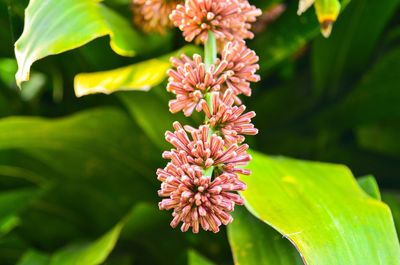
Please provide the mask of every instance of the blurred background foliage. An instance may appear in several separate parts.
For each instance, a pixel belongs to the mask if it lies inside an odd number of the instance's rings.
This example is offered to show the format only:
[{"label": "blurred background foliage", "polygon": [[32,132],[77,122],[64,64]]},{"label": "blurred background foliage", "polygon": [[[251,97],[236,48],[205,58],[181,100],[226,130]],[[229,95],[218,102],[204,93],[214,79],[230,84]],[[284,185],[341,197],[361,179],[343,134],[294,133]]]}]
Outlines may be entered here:
[{"label": "blurred background foliage", "polygon": [[[158,211],[156,168],[165,166],[160,152],[168,146],[163,139],[163,133],[176,120],[196,124],[201,118],[195,115],[190,119],[168,113],[168,96],[163,78],[166,56],[186,45],[178,30],[172,30],[163,36],[148,36],[136,30],[132,43],[137,52],[134,57],[122,57],[111,50],[109,36],[100,37],[83,46],[40,60],[33,65],[30,80],[22,84],[22,91],[17,88],[14,75],[17,71],[14,44],[23,31],[24,12],[29,0],[0,0],[0,264],[233,264],[232,253],[235,249],[234,239],[257,244],[242,235],[251,234],[274,238],[273,244],[259,247],[256,257],[247,257],[243,262],[239,253],[234,254],[236,262],[251,264],[251,259],[264,260],[264,264],[301,264],[300,257],[288,241],[243,209],[238,209],[230,236],[232,252],[224,228],[221,233],[183,234],[169,227],[169,213]],[[255,25],[256,37],[247,43],[260,57],[261,82],[253,85],[253,97],[243,99],[248,109],[257,111],[254,123],[261,133],[248,139],[251,149],[271,155],[282,155],[300,159],[346,164],[356,176],[373,175],[381,188],[383,198],[391,207],[398,231],[400,226],[400,31],[399,0],[352,0],[340,15],[328,39],[322,38],[314,9],[297,16],[297,1],[270,0],[251,1],[267,14]],[[137,67],[126,74],[131,77],[150,71],[153,78],[145,84],[129,79],[131,90],[147,90],[149,86],[155,86],[149,91],[116,92],[110,95],[96,94],[78,98],[76,74],[105,71],[153,59],[150,65]],[[128,0],[105,0],[103,4],[130,22],[131,16]],[[275,261],[267,249],[278,249],[279,256]],[[247,228],[237,225],[248,222],[253,231],[237,232]],[[110,92],[121,88],[119,84],[111,84]],[[191,53],[197,49],[189,46],[186,50]]]}]

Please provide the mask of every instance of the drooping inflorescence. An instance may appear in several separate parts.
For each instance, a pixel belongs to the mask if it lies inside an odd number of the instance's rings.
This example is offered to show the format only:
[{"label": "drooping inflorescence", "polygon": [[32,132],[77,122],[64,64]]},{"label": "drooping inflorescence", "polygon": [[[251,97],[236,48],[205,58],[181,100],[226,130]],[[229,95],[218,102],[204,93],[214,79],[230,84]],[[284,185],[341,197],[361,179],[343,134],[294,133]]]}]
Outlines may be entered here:
[{"label": "drooping inflorescence", "polygon": [[233,219],[231,215],[235,205],[242,205],[244,201],[237,192],[245,190],[246,186],[240,179],[239,174],[249,175],[250,171],[244,168],[252,157],[247,153],[248,145],[243,143],[246,135],[256,135],[258,131],[251,122],[256,112],[247,112],[239,97],[240,95],[251,96],[250,83],[259,81],[260,77],[255,73],[258,69],[258,56],[246,46],[244,39],[253,37],[250,24],[261,14],[260,10],[249,4],[247,0],[187,0],[182,4],[178,4],[170,15],[171,22],[181,29],[186,40],[205,44],[205,53],[211,53],[219,48],[219,57],[215,54],[206,60],[197,54],[190,57],[183,55],[179,58],[171,58],[172,67],[167,73],[169,77],[167,90],[177,96],[169,102],[169,108],[172,113],[182,111],[187,116],[192,115],[193,111],[204,112],[205,122],[197,128],[181,125],[178,121],[173,124],[174,132],[166,131],[165,138],[174,148],[164,152],[162,157],[170,161],[164,169],[157,169],[158,180],[162,182],[158,195],[164,198],[159,204],[160,210],[173,210],[171,226],[176,228],[181,222],[181,229],[184,233],[190,229],[197,234],[200,229],[218,232],[220,226],[229,224]]}]

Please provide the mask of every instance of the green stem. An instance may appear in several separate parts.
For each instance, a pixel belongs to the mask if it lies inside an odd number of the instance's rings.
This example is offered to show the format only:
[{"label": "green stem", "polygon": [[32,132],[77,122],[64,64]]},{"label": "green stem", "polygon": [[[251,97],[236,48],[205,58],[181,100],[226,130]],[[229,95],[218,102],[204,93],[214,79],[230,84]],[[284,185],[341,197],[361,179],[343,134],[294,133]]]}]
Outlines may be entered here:
[{"label": "green stem", "polygon": [[[204,46],[204,52],[205,58],[204,63],[205,61],[206,70],[210,70],[208,69],[216,62],[217,56],[217,48],[215,36],[213,32],[212,31],[208,31],[208,37],[206,42]],[[205,98],[209,108],[212,113],[213,111],[211,101],[211,92],[210,94],[209,92],[205,94]],[[205,119],[207,122],[207,117]]]},{"label": "green stem", "polygon": [[[216,61],[217,57],[217,49],[216,40],[213,32],[212,31],[208,31],[208,37],[206,42],[204,46],[204,54],[205,58],[204,61],[206,68],[207,72],[210,68],[212,64],[213,65]],[[213,174],[214,167],[213,166],[203,170],[203,175],[211,178]],[[211,112],[213,112],[212,108],[211,99],[211,93],[206,93],[205,98],[209,108]],[[211,128],[210,127],[209,139],[213,133],[215,133],[213,129]],[[205,117],[205,121],[207,122],[207,117]]]},{"label": "green stem", "polygon": [[208,37],[204,47],[205,62],[206,70],[208,70],[212,64],[214,64],[217,58],[217,48],[215,36],[213,32],[212,31],[208,31]]},{"label": "green stem", "polygon": [[[211,93],[206,93],[205,95],[205,99],[209,108],[211,113],[213,113],[213,107],[211,103]],[[206,122],[208,119],[207,115],[205,118]]]},{"label": "green stem", "polygon": [[208,177],[212,177],[213,172],[214,168],[213,166],[209,167],[208,169],[204,169],[203,171],[203,175]]}]

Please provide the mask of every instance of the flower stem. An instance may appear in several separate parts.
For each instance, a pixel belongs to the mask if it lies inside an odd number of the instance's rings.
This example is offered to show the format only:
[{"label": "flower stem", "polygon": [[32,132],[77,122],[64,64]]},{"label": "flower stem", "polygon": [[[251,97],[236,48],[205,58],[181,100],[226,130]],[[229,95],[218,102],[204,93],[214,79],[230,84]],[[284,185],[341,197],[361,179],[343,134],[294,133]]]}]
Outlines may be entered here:
[{"label": "flower stem", "polygon": [[[212,65],[216,62],[217,56],[217,48],[215,36],[213,32],[212,31],[208,31],[208,37],[206,43],[205,41],[204,49],[204,53],[205,57],[204,62],[205,62],[206,70],[208,71]],[[209,92],[205,94],[205,97],[206,101],[211,113],[213,112],[211,101],[211,93]],[[207,118],[206,116],[206,120],[207,122]]]},{"label": "flower stem", "polygon": [[210,110],[210,113],[213,113],[213,107],[211,103],[211,93],[206,93],[205,95],[205,99]]},{"label": "flower stem", "polygon": [[214,166],[209,167],[208,169],[204,169],[203,171],[203,175],[208,177],[212,177],[213,172],[214,168]]},{"label": "flower stem", "polygon": [[208,37],[204,47],[205,62],[206,70],[209,70],[210,66],[215,63],[217,56],[217,48],[215,36],[213,32],[212,31],[208,31]]},{"label": "flower stem", "polygon": [[[217,56],[217,48],[215,36],[213,32],[212,31],[208,31],[208,37],[206,43],[205,41],[204,49],[204,53],[205,59],[204,59],[206,70],[208,71],[212,65],[216,62]],[[207,169],[203,169],[203,175],[211,178],[213,174],[214,167],[212,166]],[[205,98],[208,106],[212,114],[213,111],[211,101],[211,93],[209,92],[210,93],[206,93]],[[208,137],[211,138],[211,135],[215,133],[212,129],[213,128],[210,128],[210,132]],[[207,122],[207,115],[205,119]]]}]

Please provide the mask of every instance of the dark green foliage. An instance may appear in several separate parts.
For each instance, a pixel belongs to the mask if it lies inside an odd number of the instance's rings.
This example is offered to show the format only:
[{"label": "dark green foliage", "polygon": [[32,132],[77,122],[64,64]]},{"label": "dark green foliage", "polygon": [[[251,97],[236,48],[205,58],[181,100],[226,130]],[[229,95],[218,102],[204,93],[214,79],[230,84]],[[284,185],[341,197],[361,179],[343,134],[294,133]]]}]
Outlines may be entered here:
[{"label": "dark green foliage", "polygon": [[[185,117],[168,113],[169,94],[165,90],[165,81],[148,92],[119,92],[109,95],[92,95],[80,98],[75,98],[73,80],[77,73],[109,70],[157,57],[181,48],[185,43],[178,30],[173,30],[164,36],[138,37],[139,47],[146,47],[145,51],[137,50],[137,56],[131,58],[119,56],[110,49],[108,36],[102,37],[76,49],[54,56],[44,58],[32,66],[31,81],[24,84],[22,92],[17,88],[14,77],[16,65],[13,45],[23,31],[24,9],[29,1],[0,0],[0,264],[38,265],[51,264],[107,264],[112,265],[145,264],[216,264],[221,265],[234,263],[225,228],[218,234],[202,232],[198,236],[169,228],[170,213],[157,211],[159,183],[156,178],[155,170],[166,165],[160,153],[170,145],[164,141],[164,131],[172,129],[172,121],[179,120],[186,124],[197,124],[202,121],[200,116]],[[400,33],[399,0],[355,0],[350,2],[339,18],[329,39],[322,39],[313,7],[299,18],[296,14],[298,1],[283,1],[287,6],[285,13],[256,36],[248,45],[259,55],[261,81],[253,86],[253,97],[244,99],[247,109],[256,111],[254,122],[260,133],[246,140],[252,149],[273,155],[283,155],[303,159],[346,164],[356,176],[373,174],[383,192],[382,197],[392,208],[397,228],[400,220]],[[253,229],[235,224],[240,231],[229,231],[229,240],[236,236],[243,239],[242,231],[261,235],[256,255],[263,255],[261,250],[274,244],[261,245],[265,238],[274,238],[276,245],[283,246],[282,255],[300,264],[300,260],[294,248],[275,231],[254,217],[243,207],[235,215],[239,221],[249,222]],[[105,0],[104,5],[111,8],[127,20],[131,19],[128,7],[130,0]],[[253,1],[264,10],[282,1]],[[375,186],[367,186],[368,194],[379,194]],[[361,186],[371,184],[371,179],[363,179]],[[63,258],[66,254],[71,262],[59,263]]]}]

